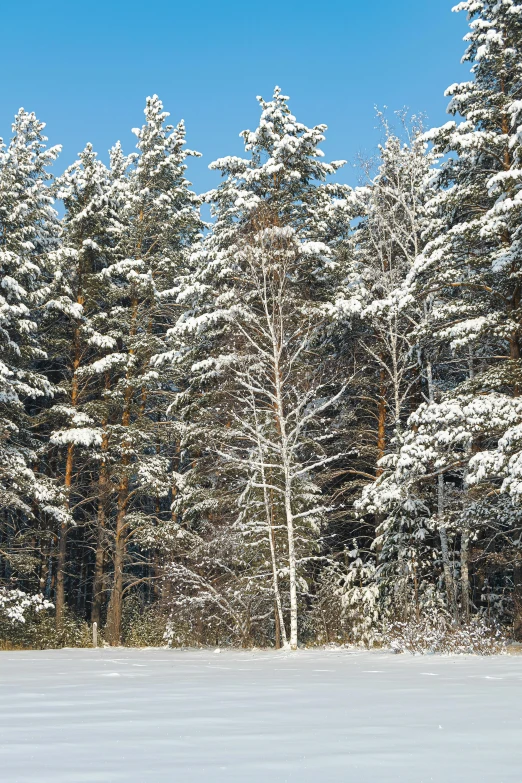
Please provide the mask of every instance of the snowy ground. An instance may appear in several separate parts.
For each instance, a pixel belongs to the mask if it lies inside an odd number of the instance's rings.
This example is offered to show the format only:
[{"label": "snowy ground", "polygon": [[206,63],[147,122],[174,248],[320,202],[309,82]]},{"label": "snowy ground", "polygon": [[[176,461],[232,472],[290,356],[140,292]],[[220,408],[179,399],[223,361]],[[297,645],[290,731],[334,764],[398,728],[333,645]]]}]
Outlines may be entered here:
[{"label": "snowy ground", "polygon": [[0,653],[0,780],[4,783],[237,783],[328,783],[429,783],[494,783],[522,782],[522,656],[485,658],[394,655],[340,651],[302,651],[295,653],[221,651],[187,651],[106,649]]}]

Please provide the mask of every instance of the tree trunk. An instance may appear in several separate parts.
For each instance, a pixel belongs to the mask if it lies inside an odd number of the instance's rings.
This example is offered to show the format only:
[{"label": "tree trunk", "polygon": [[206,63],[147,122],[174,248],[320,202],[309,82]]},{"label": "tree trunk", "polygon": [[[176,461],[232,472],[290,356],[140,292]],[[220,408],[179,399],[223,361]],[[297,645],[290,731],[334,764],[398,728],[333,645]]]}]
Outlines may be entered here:
[{"label": "tree trunk", "polygon": [[97,536],[93,588],[93,595],[91,615],[91,623],[96,622],[99,628],[101,624],[101,611],[103,596],[104,562],[105,556],[104,545],[105,527],[106,523],[105,514],[106,488],[106,479],[104,466],[102,466],[99,482],[98,514],[97,525]]},{"label": "tree trunk", "polygon": [[274,608],[275,630],[275,649],[281,649],[281,628],[279,616],[279,609],[278,605],[276,601],[274,601]]},{"label": "tree trunk", "polygon": [[412,567],[414,586],[415,615],[417,623],[420,622],[420,613],[419,590],[419,582],[417,572],[417,567],[414,561]]},{"label": "tree trunk", "polygon": [[[385,430],[386,422],[386,398],[385,375],[384,370],[381,368],[380,375],[380,383],[378,403],[378,421],[377,444],[377,463],[384,456],[386,445],[386,434]],[[383,473],[383,468],[376,466],[376,477],[379,477]]]},{"label": "tree trunk", "polygon": [[[65,600],[65,572],[67,552],[67,540],[68,528],[67,523],[62,522],[60,526],[58,552],[56,574],[56,595],[55,599],[56,619],[56,627],[59,632],[62,629]],[[71,489],[74,460],[74,444],[70,443],[68,447],[67,452],[65,476],[64,482],[66,490],[69,494]],[[76,402],[77,394],[73,394],[74,405]],[[69,506],[70,504],[70,498],[68,497]]]},{"label": "tree trunk", "polygon": [[126,550],[125,520],[128,498],[128,480],[124,477],[118,496],[118,507],[116,521],[114,552],[114,579],[109,608],[109,615],[107,623],[110,645],[117,646],[121,644],[122,603],[123,599],[123,573]]},{"label": "tree trunk", "polygon": [[[56,619],[56,627],[59,632],[62,628],[65,599],[65,589],[64,585],[67,548],[67,538],[68,528],[66,523],[62,523],[60,527],[56,577],[56,595],[55,599]],[[80,363],[80,335],[78,327],[74,332],[73,342],[74,346],[73,370],[71,392],[71,405],[74,409],[78,405],[79,389],[77,374]],[[74,443],[69,443],[67,450],[66,464],[64,484],[67,495],[67,501],[70,509],[71,501],[70,497],[72,484],[74,461]],[[82,295],[78,294],[76,303],[83,305],[84,301]]]},{"label": "tree trunk", "polygon": [[61,631],[63,626],[63,617],[65,602],[65,570],[66,560],[67,524],[62,522],[60,526],[58,541],[58,548],[56,570],[56,577],[55,608],[56,613],[55,618],[56,627],[57,631]]},{"label": "tree trunk", "polygon": [[513,572],[514,586],[513,598],[514,602],[514,625],[513,630],[515,640],[522,641],[522,561],[519,560],[515,563]]},{"label": "tree trunk", "polygon": [[[124,437],[123,444],[123,454],[121,462],[123,474],[119,486],[114,546],[114,573],[113,586],[109,606],[109,614],[107,623],[110,643],[117,646],[121,643],[121,631],[123,588],[123,573],[126,551],[126,529],[125,520],[129,499],[129,482],[127,471],[129,460],[125,452],[127,444]],[[124,403],[121,421],[121,425],[125,429],[129,427],[131,420],[131,407],[133,392],[130,382],[131,373],[127,369],[126,378],[127,384],[124,395]],[[131,325],[129,334],[131,338],[135,336],[137,325],[138,302],[135,298],[132,303]],[[134,356],[134,348],[129,348],[129,356]]]},{"label": "tree trunk", "polygon": [[286,485],[285,490],[285,506],[288,541],[289,574],[290,590],[290,648],[296,651],[298,644],[298,623],[297,588],[296,561],[295,547],[294,526],[291,499],[291,489],[288,475],[285,475],[285,481]]},{"label": "tree trunk", "polygon": [[281,645],[281,635],[284,648],[288,645],[279,584],[274,526],[274,511],[273,494],[272,490],[268,494],[263,451],[259,434],[259,423],[257,417],[256,404],[254,398],[252,401],[255,419],[258,451],[260,462],[261,473],[265,511],[268,530],[268,537],[271,556],[272,575],[276,617],[276,640],[279,635],[279,643],[275,642],[277,650]]},{"label": "tree trunk", "polygon": [[273,582],[274,596],[276,615],[276,640],[279,636],[279,644],[276,643],[276,648],[280,649],[282,639],[282,646],[286,647],[288,643],[284,618],[278,577],[276,556],[275,543],[275,539],[273,527],[273,519],[271,523],[269,534],[273,575]]},{"label": "tree trunk", "polygon": [[290,648],[296,651],[298,644],[298,615],[297,592],[296,555],[295,550],[294,517],[292,507],[292,488],[291,465],[284,409],[281,381],[281,372],[279,362],[279,347],[272,327],[274,370],[274,383],[277,426],[281,440],[281,453],[284,478],[284,500],[288,545],[289,580],[290,594]]},{"label": "tree trunk", "polygon": [[[101,611],[103,600],[104,567],[105,559],[105,536],[107,505],[109,494],[109,484],[107,470],[106,454],[109,446],[109,438],[107,430],[108,419],[106,418],[102,421],[103,431],[101,450],[101,461],[98,482],[97,543],[96,547],[91,616],[91,623],[97,622],[97,628],[101,628]],[[104,385],[106,391],[110,390],[110,378],[107,372]]]},{"label": "tree trunk", "polygon": [[[456,603],[455,582],[452,563],[450,558],[448,537],[446,527],[441,524],[439,530],[444,577],[449,610],[456,622],[458,614]],[[438,501],[438,514],[441,519],[444,508],[444,484],[442,475],[438,475],[437,495]]]},{"label": "tree trunk", "polygon": [[465,623],[468,623],[470,619],[470,596],[469,573],[469,545],[470,537],[468,529],[462,531],[461,536],[461,592],[462,614],[462,618]]}]

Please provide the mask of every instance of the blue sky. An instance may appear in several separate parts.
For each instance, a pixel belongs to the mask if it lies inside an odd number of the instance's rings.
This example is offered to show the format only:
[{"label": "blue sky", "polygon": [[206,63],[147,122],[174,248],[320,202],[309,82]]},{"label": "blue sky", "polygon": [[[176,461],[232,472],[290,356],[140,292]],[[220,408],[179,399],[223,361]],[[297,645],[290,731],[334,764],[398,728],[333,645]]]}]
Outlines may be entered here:
[{"label": "blue sky", "polygon": [[215,157],[241,153],[240,130],[255,127],[258,119],[257,93],[269,98],[276,83],[291,97],[291,109],[306,124],[326,123],[329,127],[324,151],[329,158],[350,160],[340,179],[354,184],[358,178],[353,165],[359,153],[370,153],[379,139],[373,106],[426,112],[432,125],[444,122],[447,101],[442,94],[449,84],[466,78],[467,67],[460,65],[466,22],[465,15],[451,13],[452,0],[327,0],[317,4],[306,0],[265,0],[260,4],[219,0],[194,3],[172,0],[89,0],[52,0],[48,3],[29,1],[3,3],[1,18],[4,32],[0,54],[0,137],[9,138],[11,118],[20,106],[33,111],[46,123],[50,142],[63,144],[59,170],[70,164],[89,140],[105,161],[109,147],[119,138],[128,153],[136,142],[129,129],[142,124],[145,96],[157,92],[174,121],[186,119],[188,146],[203,153],[204,158],[190,163],[189,175],[198,191],[214,186],[219,176],[206,168]]}]

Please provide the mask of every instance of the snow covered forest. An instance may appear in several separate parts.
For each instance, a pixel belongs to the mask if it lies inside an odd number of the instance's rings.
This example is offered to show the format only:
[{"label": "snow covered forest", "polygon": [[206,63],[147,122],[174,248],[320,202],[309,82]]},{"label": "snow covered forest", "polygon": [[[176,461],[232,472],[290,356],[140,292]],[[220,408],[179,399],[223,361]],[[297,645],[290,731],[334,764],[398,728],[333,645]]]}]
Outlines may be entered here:
[{"label": "snow covered forest", "polygon": [[[172,125],[158,96],[148,98],[134,153],[115,144],[106,167],[89,143],[66,172],[59,174],[59,146],[48,147],[42,121],[21,108],[14,120],[12,138],[0,147],[0,639],[11,646],[87,645],[92,622],[109,644],[290,646],[331,643],[380,644],[388,640],[405,649],[452,638],[475,649],[486,650],[494,633],[522,641],[522,4],[521,0],[466,0],[455,7],[470,17],[464,57],[471,69],[470,80],[447,88],[449,121],[437,129],[402,110],[392,118],[379,114],[384,139],[374,158],[361,163],[360,185],[353,188],[335,181],[344,161],[324,162],[325,124],[309,128],[292,115],[288,98],[277,87],[270,101],[261,98],[258,129],[243,131],[244,157],[223,157],[210,165],[221,174],[221,185],[207,194],[196,194],[187,178],[194,153],[185,146],[185,124]],[[199,209],[209,203],[213,218],[205,224]]]}]

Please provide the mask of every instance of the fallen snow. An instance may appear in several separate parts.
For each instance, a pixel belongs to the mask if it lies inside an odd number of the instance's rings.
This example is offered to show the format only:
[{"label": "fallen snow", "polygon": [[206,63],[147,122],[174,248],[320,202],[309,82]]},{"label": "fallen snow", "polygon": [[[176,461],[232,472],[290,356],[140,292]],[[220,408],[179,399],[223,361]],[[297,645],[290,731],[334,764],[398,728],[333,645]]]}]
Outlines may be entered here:
[{"label": "fallen snow", "polygon": [[0,778],[3,783],[216,783],[329,783],[457,783],[519,783],[522,779],[522,656],[485,658],[394,655],[381,652],[320,651],[276,652],[99,649],[0,653]]}]

